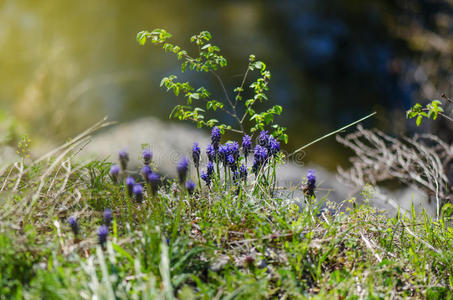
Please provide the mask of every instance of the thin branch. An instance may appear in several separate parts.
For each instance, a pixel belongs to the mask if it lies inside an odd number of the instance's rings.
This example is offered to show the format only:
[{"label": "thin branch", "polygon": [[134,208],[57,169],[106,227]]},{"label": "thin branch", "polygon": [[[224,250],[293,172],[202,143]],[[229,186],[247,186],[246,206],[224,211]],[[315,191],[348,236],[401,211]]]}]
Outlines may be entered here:
[{"label": "thin branch", "polygon": [[453,122],[453,118],[452,118],[448,116],[443,113],[439,112],[438,114],[450,121]]},{"label": "thin branch", "polygon": [[358,120],[339,129],[329,133],[305,145],[296,150],[292,153],[287,156],[290,157],[308,147],[326,138],[336,134],[348,128],[365,120],[371,117],[377,113],[375,112],[373,112],[365,117]]},{"label": "thin branch", "polygon": [[241,121],[238,117],[237,114],[236,107],[232,102],[228,94],[224,84],[222,80],[218,74],[212,70],[210,72],[215,76],[220,84],[225,95],[227,101],[231,107],[232,107],[233,111],[232,117],[238,121],[236,122],[238,122],[242,132],[245,132]]},{"label": "thin branch", "polygon": [[247,69],[243,77],[242,82],[240,88],[241,89],[238,93],[235,100],[235,106],[236,106],[238,101],[238,97],[240,96],[242,90],[243,90],[245,83],[246,80],[249,72],[250,70],[251,63],[249,61],[248,67],[247,65]]}]

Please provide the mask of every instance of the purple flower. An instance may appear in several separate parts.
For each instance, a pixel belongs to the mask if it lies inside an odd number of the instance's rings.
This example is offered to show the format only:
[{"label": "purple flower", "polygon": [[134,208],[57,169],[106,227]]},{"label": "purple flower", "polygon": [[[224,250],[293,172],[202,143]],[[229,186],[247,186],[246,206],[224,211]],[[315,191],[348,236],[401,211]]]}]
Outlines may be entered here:
[{"label": "purple flower", "polygon": [[106,208],[104,211],[103,215],[104,223],[106,226],[110,226],[112,219],[113,219],[112,212],[109,208]]},{"label": "purple flower", "polygon": [[196,185],[195,184],[195,183],[190,180],[188,180],[186,184],[186,188],[190,195],[192,195],[194,191]]},{"label": "purple flower", "polygon": [[118,152],[119,158],[119,159],[121,166],[122,170],[126,170],[129,159],[128,152],[127,154],[126,150],[122,150]]},{"label": "purple flower", "polygon": [[187,158],[188,157],[183,157],[178,164],[177,169],[178,174],[180,182],[181,183],[183,184],[186,180],[187,175],[188,171],[189,162]]},{"label": "purple flower", "polygon": [[98,230],[97,235],[98,233],[98,239],[99,243],[103,248],[107,240],[107,238],[109,231],[108,227],[105,225],[101,225]]},{"label": "purple flower", "polygon": [[278,155],[277,154],[280,150],[280,144],[274,137],[270,136],[269,139],[269,149],[270,153],[274,156]]},{"label": "purple flower", "polygon": [[72,216],[68,218],[68,222],[71,228],[71,229],[75,236],[77,236],[79,231],[79,226],[77,221],[75,217]]},{"label": "purple flower", "polygon": [[243,136],[242,145],[242,150],[245,158],[247,158],[250,152],[251,152],[252,146],[251,137],[249,135],[245,135]]},{"label": "purple flower", "polygon": [[192,148],[192,156],[194,164],[197,169],[199,168],[199,164],[200,160],[201,150],[197,142],[195,142]]},{"label": "purple flower", "polygon": [[227,163],[229,167],[230,165],[231,170],[234,172],[237,168],[236,162],[232,154],[231,154],[227,156]]},{"label": "purple flower", "polygon": [[211,176],[206,173],[203,171],[201,174],[201,179],[205,181],[207,186],[209,187],[211,182]]},{"label": "purple flower", "polygon": [[143,188],[141,184],[135,184],[132,191],[134,195],[137,202],[140,203],[142,202],[143,198]]},{"label": "purple flower", "polygon": [[269,136],[268,131],[264,130],[259,134],[258,140],[258,144],[263,147],[266,147],[267,149],[269,142]]},{"label": "purple flower", "polygon": [[231,154],[236,161],[239,157],[240,153],[239,148],[239,144],[235,141],[232,142],[227,144],[227,145],[229,149],[229,154]]},{"label": "purple flower", "polygon": [[117,165],[112,165],[110,169],[110,175],[112,179],[113,182],[114,180],[114,183],[118,183],[118,178],[120,170],[120,167]]},{"label": "purple flower", "polygon": [[254,156],[256,163],[257,161],[260,165],[264,163],[265,163],[268,157],[268,150],[264,147],[260,145],[256,145],[254,152]]},{"label": "purple flower", "polygon": [[141,173],[142,171],[142,175],[144,178],[146,182],[148,178],[148,176],[151,172],[152,173],[151,167],[150,166],[145,164],[142,168]]},{"label": "purple flower", "polygon": [[245,180],[246,179],[248,174],[247,171],[247,167],[243,164],[242,163],[239,169],[240,175],[243,180]]},{"label": "purple flower", "polygon": [[143,161],[145,165],[149,165],[151,163],[152,157],[152,153],[149,149],[145,149],[142,154]]},{"label": "purple flower", "polygon": [[260,169],[261,165],[257,160],[255,160],[252,167],[252,172],[256,174],[257,174]]},{"label": "purple flower", "polygon": [[206,154],[207,152],[208,159],[210,162],[214,162],[216,159],[216,151],[213,146],[212,144],[209,144],[206,149]]},{"label": "purple flower", "polygon": [[210,160],[207,164],[207,172],[208,176],[211,176],[214,172],[214,166],[212,162]]},{"label": "purple flower", "polygon": [[217,151],[218,149],[221,137],[221,133],[219,128],[216,126],[214,127],[213,127],[211,135],[211,142],[215,150]]},{"label": "purple flower", "polygon": [[219,154],[219,158],[220,160],[226,168],[227,162],[227,157],[229,154],[229,148],[225,145],[220,145],[218,152]]},{"label": "purple flower", "polygon": [[148,175],[148,182],[149,182],[151,186],[152,192],[155,195],[157,193],[160,183],[160,175],[154,172]]},{"label": "purple flower", "polygon": [[125,183],[127,187],[129,196],[132,196],[133,191],[133,187],[135,184],[135,182],[134,178],[130,177],[127,177],[125,181]]},{"label": "purple flower", "polygon": [[314,170],[309,169],[307,175],[307,183],[304,189],[305,194],[309,196],[313,196],[314,194],[315,189],[316,185],[316,178]]}]

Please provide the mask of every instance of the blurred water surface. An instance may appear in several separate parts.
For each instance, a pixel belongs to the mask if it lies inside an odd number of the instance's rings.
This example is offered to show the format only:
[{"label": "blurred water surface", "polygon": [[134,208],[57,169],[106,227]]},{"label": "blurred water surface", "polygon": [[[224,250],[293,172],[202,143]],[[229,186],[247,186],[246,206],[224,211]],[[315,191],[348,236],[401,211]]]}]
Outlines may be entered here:
[{"label": "blurred water surface", "polygon": [[[136,33],[142,29],[164,28],[174,34],[173,42],[190,49],[189,37],[202,30],[209,30],[229,61],[229,67],[220,73],[231,90],[240,83],[250,52],[266,62],[273,74],[269,100],[285,107],[284,116],[277,121],[289,127],[290,139],[288,149],[293,149],[331,130],[353,121],[374,110],[384,112],[405,110],[411,103],[421,84],[406,74],[417,70],[417,48],[389,25],[410,24],[409,28],[429,28],[430,19],[425,21],[417,16],[432,15],[448,28],[445,35],[451,36],[451,7],[445,3],[427,7],[419,6],[430,1],[414,1],[414,8],[401,1],[299,1],[295,0],[263,1],[105,0],[42,0],[1,0],[0,5],[0,120],[9,120],[20,133],[26,132],[39,139],[63,140],[79,132],[104,116],[121,122],[150,115],[166,120],[173,105],[182,101],[159,88],[160,78],[175,73],[185,80],[191,76],[196,85],[204,85],[222,99],[217,81],[205,74],[180,74],[177,62],[172,55],[150,46],[140,47],[135,40]],[[314,147],[307,158],[332,166],[345,153],[331,140]],[[388,122],[388,117],[381,117],[381,125],[398,127],[398,122]],[[419,77],[426,82],[428,77],[423,72]]]}]

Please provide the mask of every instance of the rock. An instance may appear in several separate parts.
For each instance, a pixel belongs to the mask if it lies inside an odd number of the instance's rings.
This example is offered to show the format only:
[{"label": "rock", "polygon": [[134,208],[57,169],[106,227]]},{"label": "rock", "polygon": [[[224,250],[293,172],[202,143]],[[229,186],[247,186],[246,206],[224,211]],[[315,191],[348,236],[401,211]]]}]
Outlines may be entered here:
[{"label": "rock", "polygon": [[204,153],[204,148],[210,141],[210,137],[201,130],[197,130],[187,125],[170,123],[165,123],[155,118],[149,117],[123,124],[116,125],[94,136],[92,142],[81,152],[80,156],[85,159],[95,158],[100,159],[107,159],[112,162],[118,162],[118,151],[124,149],[130,154],[129,169],[139,170],[142,165],[141,154],[143,145],[148,143],[153,154],[153,167],[157,168],[161,173],[169,176],[176,177],[176,166],[179,161],[184,155],[191,159],[191,150],[194,142],[198,142]]}]

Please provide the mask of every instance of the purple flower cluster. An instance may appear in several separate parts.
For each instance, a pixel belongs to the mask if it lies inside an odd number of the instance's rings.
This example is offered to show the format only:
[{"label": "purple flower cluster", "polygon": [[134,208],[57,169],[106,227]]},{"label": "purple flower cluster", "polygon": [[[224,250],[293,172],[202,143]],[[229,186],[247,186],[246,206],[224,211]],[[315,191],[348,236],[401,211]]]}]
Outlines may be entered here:
[{"label": "purple flower cluster", "polygon": [[142,154],[143,162],[145,165],[149,165],[151,163],[152,157],[152,153],[149,149],[145,149]]},{"label": "purple flower cluster", "polygon": [[252,148],[252,144],[251,137],[249,135],[245,135],[243,136],[242,145],[242,150],[245,158],[247,161],[248,156],[250,153]]},{"label": "purple flower cluster", "polygon": [[181,184],[184,184],[186,180],[188,171],[189,163],[187,157],[183,157],[179,162],[177,166],[177,171],[179,178]]},{"label": "purple flower cluster", "polygon": [[310,169],[307,174],[307,182],[305,187],[304,188],[304,193],[309,196],[313,196],[316,186],[316,178],[314,170],[312,170]]},{"label": "purple flower cluster", "polygon": [[109,173],[113,182],[116,183],[118,183],[120,168],[118,165],[112,165],[110,169],[110,173]]},{"label": "purple flower cluster", "polygon": [[221,134],[220,129],[216,126],[214,127],[213,128],[211,134],[211,143],[215,151],[217,152],[221,138]]},{"label": "purple flower cluster", "polygon": [[267,163],[268,156],[269,154],[268,150],[264,146],[258,145],[256,145],[254,151],[254,161],[253,166],[252,168],[253,172],[257,174],[262,167]]},{"label": "purple flower cluster", "polygon": [[201,152],[201,150],[197,142],[195,142],[192,148],[192,156],[195,167],[196,168],[198,169],[199,167]]},{"label": "purple flower cluster", "polygon": [[146,182],[148,181],[148,177],[152,172],[152,170],[150,166],[146,164],[142,167],[141,173],[142,171],[142,175]]},{"label": "purple flower cluster", "polygon": [[133,192],[133,188],[135,184],[135,179],[132,177],[127,177],[125,181],[126,186],[128,191],[129,196],[132,196]]},{"label": "purple flower cluster", "polygon": [[135,200],[139,203],[141,203],[143,199],[143,186],[140,184],[135,184],[132,189],[132,193],[134,194]]},{"label": "purple flower cluster", "polygon": [[107,207],[104,211],[103,216],[104,223],[106,226],[110,226],[111,223],[113,219],[112,211],[108,208]]},{"label": "purple flower cluster", "polygon": [[77,221],[75,217],[72,216],[68,218],[68,222],[71,228],[71,229],[75,236],[77,236],[79,232],[79,226]]},{"label": "purple flower cluster", "polygon": [[240,177],[244,180],[246,179],[248,175],[247,168],[244,164],[241,164],[240,168],[239,169]]},{"label": "purple flower cluster", "polygon": [[121,167],[123,171],[127,169],[127,165],[129,161],[129,156],[126,150],[122,150],[118,152],[119,159]]},{"label": "purple flower cluster", "polygon": [[100,245],[101,245],[104,249],[107,238],[109,231],[108,227],[105,225],[101,225],[98,230],[97,235],[98,233],[98,240]]},{"label": "purple flower cluster", "polygon": [[211,162],[215,162],[216,160],[216,151],[213,146],[212,144],[209,144],[206,149],[206,153],[209,161]]},{"label": "purple flower cluster", "polygon": [[203,171],[200,176],[203,181],[205,181],[206,184],[209,188],[212,178],[213,173],[214,175],[214,167],[213,162],[209,161],[208,162],[206,168],[206,172]]},{"label": "purple flower cluster", "polygon": [[195,183],[190,180],[189,179],[186,183],[186,188],[189,194],[192,195],[194,193],[195,187],[196,186]]},{"label": "purple flower cluster", "polygon": [[[223,164],[226,173],[228,167],[233,174],[233,178],[237,178],[246,179],[248,174],[247,169],[247,159],[252,151],[252,138],[248,135],[244,135],[242,139],[242,153],[246,163],[238,167],[241,160],[240,155],[240,145],[236,142],[229,142],[224,144],[220,144],[221,134],[218,127],[213,127],[211,135],[211,143],[206,148],[206,152],[208,160],[207,170],[201,173],[201,178],[209,186],[212,181],[212,175],[214,172],[213,164],[220,162]],[[280,151],[280,143],[271,135],[267,131],[263,130],[259,135],[257,139],[257,144],[253,151],[254,162],[253,165],[252,170],[255,174],[264,166],[265,166],[271,157],[276,157]],[[197,143],[195,143],[192,150],[194,165],[198,168],[200,160],[200,151]]]},{"label": "purple flower cluster", "polygon": [[151,187],[152,193],[155,195],[157,193],[160,183],[160,175],[155,172],[148,174],[148,181]]}]

